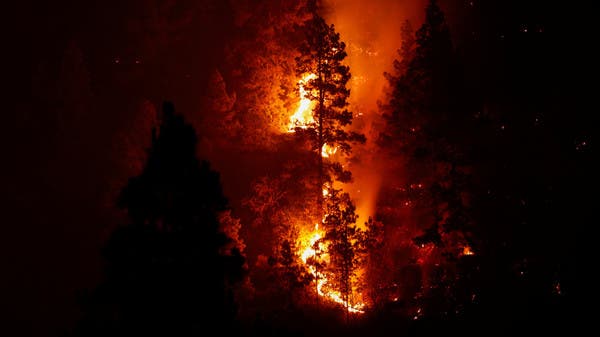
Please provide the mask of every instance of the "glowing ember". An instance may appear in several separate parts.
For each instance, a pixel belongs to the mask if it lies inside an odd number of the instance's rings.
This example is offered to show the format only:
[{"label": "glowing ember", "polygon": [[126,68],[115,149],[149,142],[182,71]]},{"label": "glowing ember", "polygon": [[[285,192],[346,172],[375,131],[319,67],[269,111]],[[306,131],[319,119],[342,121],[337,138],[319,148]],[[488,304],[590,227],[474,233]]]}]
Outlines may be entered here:
[{"label": "glowing ember", "polygon": [[[322,231],[319,230],[318,224],[316,224],[312,232],[304,236],[305,239],[300,238],[300,257],[303,263],[307,266],[310,273],[316,279],[317,285],[317,291],[319,296],[326,298],[345,307],[347,306],[348,311],[352,313],[364,313],[365,304],[361,303],[347,304],[342,297],[340,292],[331,289],[327,289],[328,281],[327,276],[323,273],[317,271],[315,266],[307,263],[310,258],[317,259],[327,262],[329,258],[326,246],[319,242],[323,235]],[[316,248],[319,250],[320,254],[318,256]]]},{"label": "glowing ember", "polygon": [[314,104],[308,96],[308,93],[305,89],[305,84],[309,81],[313,79],[317,78],[317,75],[311,73],[304,76],[298,83],[299,87],[299,91],[300,101],[298,108],[294,114],[290,118],[290,122],[288,126],[288,132],[295,132],[295,129],[298,128],[306,129],[313,125],[315,121],[312,114],[312,109],[314,108]]},{"label": "glowing ember", "polygon": [[327,158],[334,155],[337,151],[338,149],[337,147],[333,147],[325,143],[322,148],[321,151],[321,156],[325,158]]},{"label": "glowing ember", "polygon": [[462,255],[474,255],[474,252],[472,251],[470,246],[467,245],[463,247],[463,250]]}]

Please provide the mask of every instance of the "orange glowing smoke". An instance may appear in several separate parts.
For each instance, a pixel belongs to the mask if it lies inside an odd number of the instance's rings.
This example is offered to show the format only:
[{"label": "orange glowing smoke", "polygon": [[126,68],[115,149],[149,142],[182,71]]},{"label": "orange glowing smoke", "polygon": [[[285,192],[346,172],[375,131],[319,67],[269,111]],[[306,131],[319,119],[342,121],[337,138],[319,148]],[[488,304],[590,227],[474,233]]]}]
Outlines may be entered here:
[{"label": "orange glowing smoke", "polygon": [[288,126],[288,132],[294,132],[296,128],[306,129],[314,125],[315,121],[312,113],[315,103],[309,98],[307,90],[306,92],[305,86],[309,81],[318,77],[312,73],[306,75],[300,80],[298,81],[300,101],[299,105],[296,111],[290,118],[290,122]]}]

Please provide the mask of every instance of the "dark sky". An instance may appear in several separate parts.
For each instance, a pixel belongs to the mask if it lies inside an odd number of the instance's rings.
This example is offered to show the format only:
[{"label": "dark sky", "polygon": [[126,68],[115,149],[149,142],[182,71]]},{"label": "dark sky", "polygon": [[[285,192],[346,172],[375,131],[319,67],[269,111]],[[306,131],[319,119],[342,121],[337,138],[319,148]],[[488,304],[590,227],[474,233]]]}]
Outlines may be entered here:
[{"label": "dark sky", "polygon": [[[111,184],[122,181],[121,158],[116,158],[114,147],[119,135],[129,131],[144,101],[156,104],[166,98],[174,100],[181,111],[196,111],[210,71],[219,65],[225,43],[232,34],[234,13],[229,1],[66,1],[21,3],[4,9],[8,25],[3,51],[8,106],[4,108],[2,128],[3,158],[3,233],[0,240],[0,296],[3,308],[2,325],[15,335],[54,335],[70,327],[78,317],[77,292],[94,285],[101,276],[99,249],[110,228],[119,220],[110,204]],[[517,112],[538,108],[556,113],[547,120],[563,146],[590,145],[592,124],[580,94],[578,75],[585,71],[580,20],[580,9],[568,2],[551,4],[547,1],[480,1],[476,1],[476,12],[468,12],[468,1],[443,1],[458,48],[469,48],[469,61],[480,65],[471,67],[468,75],[480,79],[479,97],[506,104]]]}]

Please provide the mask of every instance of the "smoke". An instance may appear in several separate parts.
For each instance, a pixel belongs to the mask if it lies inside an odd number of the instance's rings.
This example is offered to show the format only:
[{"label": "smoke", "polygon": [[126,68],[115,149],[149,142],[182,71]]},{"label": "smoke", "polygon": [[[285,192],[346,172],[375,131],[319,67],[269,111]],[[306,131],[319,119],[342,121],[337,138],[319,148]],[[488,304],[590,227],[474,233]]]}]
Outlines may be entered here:
[{"label": "smoke", "polygon": [[349,190],[357,204],[357,211],[360,216],[357,223],[360,225],[367,221],[369,216],[373,216],[378,193],[386,174],[387,160],[377,154],[376,139],[380,131],[381,119],[378,109],[377,102],[383,99],[386,83],[383,73],[391,70],[394,59],[398,58],[397,52],[401,44],[401,24],[409,19],[415,28],[422,23],[422,15],[426,0],[323,0],[323,15],[329,23],[334,24],[342,39],[346,44],[347,57],[346,61],[350,68],[352,78],[349,84],[351,92],[350,101],[350,109],[355,114],[354,128],[367,136],[367,142],[364,146],[356,147],[354,152],[357,158],[351,165],[354,181]]},{"label": "smoke", "polygon": [[376,102],[384,87],[385,81],[382,75],[384,71],[389,71],[394,60],[401,43],[400,33],[402,23],[408,18],[416,28],[421,23],[426,0],[324,0],[323,13],[327,21],[335,25],[336,30],[340,33],[342,40],[346,42],[348,55],[347,61],[353,75],[351,103],[356,110],[364,113],[376,109]]}]

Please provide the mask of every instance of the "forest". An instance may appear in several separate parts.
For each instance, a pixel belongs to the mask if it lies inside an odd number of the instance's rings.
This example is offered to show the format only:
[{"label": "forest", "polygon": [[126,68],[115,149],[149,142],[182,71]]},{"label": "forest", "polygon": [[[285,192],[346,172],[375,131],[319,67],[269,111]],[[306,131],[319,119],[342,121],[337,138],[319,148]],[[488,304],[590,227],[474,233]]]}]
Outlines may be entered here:
[{"label": "forest", "polygon": [[[564,9],[542,1],[382,0],[240,0],[56,3],[15,9],[16,18],[29,16],[36,24],[14,23],[29,39],[28,56],[14,63],[27,65],[28,79],[14,81],[15,102],[10,119],[17,127],[4,135],[21,143],[8,150],[10,175],[5,194],[10,195],[6,224],[14,223],[5,245],[8,277],[1,282],[10,314],[4,315],[10,335],[89,336],[255,336],[530,335],[548,331],[582,332],[588,316],[580,311],[586,296],[581,267],[590,245],[581,241],[590,230],[593,136],[590,112],[580,98],[580,65],[567,45],[573,37],[555,15]],[[28,87],[28,94],[17,93],[18,87]]]}]

